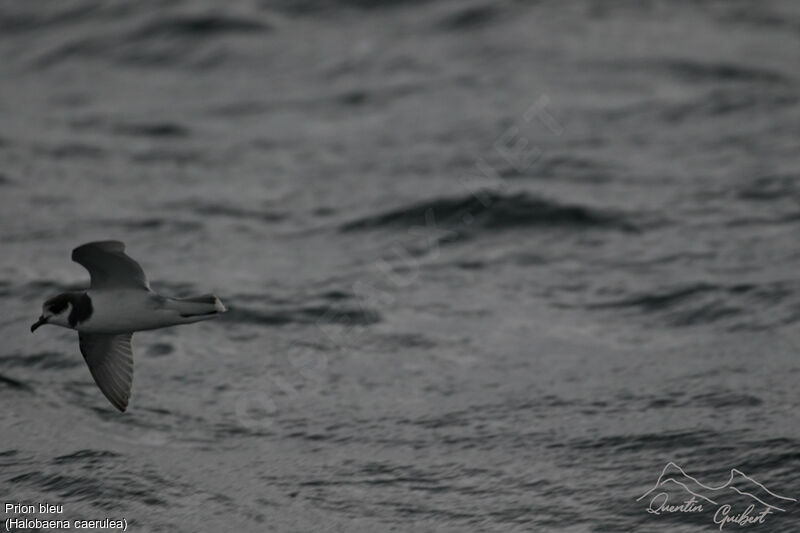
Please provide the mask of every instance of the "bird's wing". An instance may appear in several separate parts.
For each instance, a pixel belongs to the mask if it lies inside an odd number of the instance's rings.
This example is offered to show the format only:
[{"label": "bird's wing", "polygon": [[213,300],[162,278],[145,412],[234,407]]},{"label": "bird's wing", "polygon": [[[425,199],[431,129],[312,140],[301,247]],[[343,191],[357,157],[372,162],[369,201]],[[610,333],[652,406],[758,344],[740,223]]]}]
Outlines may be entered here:
[{"label": "bird's wing", "polygon": [[102,392],[113,405],[122,412],[126,410],[131,392],[133,375],[133,359],[131,345],[132,333],[114,334],[93,334],[79,333],[79,339],[80,349],[89,367],[91,374]]},{"label": "bird's wing", "polygon": [[140,265],[130,257],[125,254],[125,245],[118,241],[101,241],[88,243],[74,249],[72,253],[72,260],[84,266],[90,272],[92,289],[122,288],[136,288],[150,290],[148,281]]}]

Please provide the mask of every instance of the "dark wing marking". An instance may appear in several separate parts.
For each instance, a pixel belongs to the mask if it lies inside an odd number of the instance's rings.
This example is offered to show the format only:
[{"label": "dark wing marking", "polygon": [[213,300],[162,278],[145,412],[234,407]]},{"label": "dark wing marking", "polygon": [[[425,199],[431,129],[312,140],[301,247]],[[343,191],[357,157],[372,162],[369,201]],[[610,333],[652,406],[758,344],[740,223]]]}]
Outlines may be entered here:
[{"label": "dark wing marking", "polygon": [[122,288],[138,288],[148,290],[150,289],[148,281],[142,269],[138,263],[124,253],[126,248],[123,243],[118,241],[100,241],[85,244],[73,250],[71,259],[83,266],[90,272],[92,289]]},{"label": "dark wing marking", "polygon": [[93,307],[91,299],[86,292],[82,293],[73,293],[72,308],[68,318],[68,322],[73,329],[79,324],[84,322],[92,316],[93,312]]},{"label": "dark wing marking", "polygon": [[106,397],[116,408],[123,412],[127,409],[132,386],[133,372],[133,359],[131,345],[132,333],[114,334],[93,334],[79,333],[79,339],[80,349],[88,365],[95,382]]}]

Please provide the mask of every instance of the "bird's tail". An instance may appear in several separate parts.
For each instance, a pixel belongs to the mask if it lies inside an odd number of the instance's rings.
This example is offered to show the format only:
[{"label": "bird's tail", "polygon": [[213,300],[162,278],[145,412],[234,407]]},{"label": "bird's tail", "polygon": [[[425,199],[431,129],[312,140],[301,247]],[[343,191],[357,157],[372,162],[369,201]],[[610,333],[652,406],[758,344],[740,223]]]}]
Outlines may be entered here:
[{"label": "bird's tail", "polygon": [[203,294],[205,295],[183,298],[169,298],[165,306],[178,312],[182,318],[188,319],[201,320],[208,318],[212,318],[217,315],[226,312],[227,310],[223,303],[214,294]]}]

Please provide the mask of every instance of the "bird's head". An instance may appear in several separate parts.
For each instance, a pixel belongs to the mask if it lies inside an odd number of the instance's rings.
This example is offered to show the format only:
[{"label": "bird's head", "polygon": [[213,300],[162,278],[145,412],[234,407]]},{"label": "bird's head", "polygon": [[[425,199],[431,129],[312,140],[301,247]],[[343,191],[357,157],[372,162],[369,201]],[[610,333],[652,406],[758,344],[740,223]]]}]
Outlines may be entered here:
[{"label": "bird's head", "polygon": [[69,323],[68,319],[73,302],[73,295],[70,293],[63,293],[46,300],[42,306],[42,314],[38,319],[31,327],[31,332],[33,332],[41,326],[47,324],[51,324],[69,328],[72,326]]}]

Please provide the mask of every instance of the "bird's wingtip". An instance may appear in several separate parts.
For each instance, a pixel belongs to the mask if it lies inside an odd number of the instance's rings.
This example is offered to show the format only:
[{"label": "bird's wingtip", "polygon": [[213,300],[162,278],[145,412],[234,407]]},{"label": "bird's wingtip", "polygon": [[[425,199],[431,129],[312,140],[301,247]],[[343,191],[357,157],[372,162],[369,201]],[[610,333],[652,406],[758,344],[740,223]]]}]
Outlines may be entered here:
[{"label": "bird's wingtip", "polygon": [[108,252],[125,252],[125,245],[122,241],[116,240],[104,240],[102,241],[94,241],[85,243],[73,249],[72,254],[73,261],[77,255],[79,255],[85,250],[93,248]]}]

